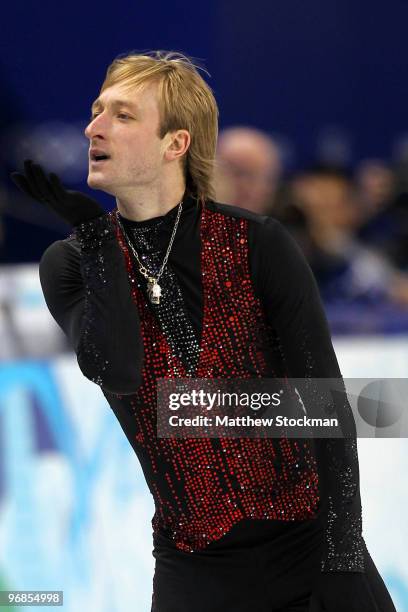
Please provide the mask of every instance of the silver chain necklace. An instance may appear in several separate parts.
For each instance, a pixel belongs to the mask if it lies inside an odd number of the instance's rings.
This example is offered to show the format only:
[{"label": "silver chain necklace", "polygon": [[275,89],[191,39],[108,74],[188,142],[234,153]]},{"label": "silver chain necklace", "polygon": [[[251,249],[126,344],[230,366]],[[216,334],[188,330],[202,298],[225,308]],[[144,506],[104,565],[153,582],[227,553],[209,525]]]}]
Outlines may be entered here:
[{"label": "silver chain necklace", "polygon": [[171,250],[182,210],[183,200],[178,205],[178,210],[176,220],[166,253],[157,276],[153,276],[140,260],[138,255],[124,228],[119,216],[119,211],[116,209],[116,216],[118,224],[139,266],[139,272],[148,280],[147,288],[148,296],[152,304],[159,304],[162,290],[158,282],[163,272]]}]

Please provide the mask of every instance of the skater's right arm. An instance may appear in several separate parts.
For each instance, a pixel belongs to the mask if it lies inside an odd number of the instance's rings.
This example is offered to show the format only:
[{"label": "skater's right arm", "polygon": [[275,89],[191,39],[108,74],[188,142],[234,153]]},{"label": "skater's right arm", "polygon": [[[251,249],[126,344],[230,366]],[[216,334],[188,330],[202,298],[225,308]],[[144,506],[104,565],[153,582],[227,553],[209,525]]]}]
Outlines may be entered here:
[{"label": "skater's right arm", "polygon": [[108,214],[76,227],[76,236],[53,243],[43,254],[39,266],[40,279],[45,299],[51,314],[67,335],[76,354],[81,371],[88,378],[109,392],[117,394],[132,394],[140,386],[143,352],[137,308],[132,301],[124,258],[111,228]]},{"label": "skater's right arm", "polygon": [[[66,221],[74,226],[74,233],[69,238],[55,242],[44,252],[40,262],[40,280],[47,305],[53,317],[64,331],[77,355],[78,363],[83,374],[108,392],[121,395],[134,393],[140,387],[143,356],[143,350],[137,306],[133,302],[124,257],[116,239],[109,215],[93,200],[82,194],[64,190],[56,178],[48,179],[40,167],[25,163],[26,175],[14,174],[13,179],[24,192],[38,200],[45,202]],[[53,187],[52,196],[45,189]],[[34,191],[32,185],[35,177],[36,181]]]}]

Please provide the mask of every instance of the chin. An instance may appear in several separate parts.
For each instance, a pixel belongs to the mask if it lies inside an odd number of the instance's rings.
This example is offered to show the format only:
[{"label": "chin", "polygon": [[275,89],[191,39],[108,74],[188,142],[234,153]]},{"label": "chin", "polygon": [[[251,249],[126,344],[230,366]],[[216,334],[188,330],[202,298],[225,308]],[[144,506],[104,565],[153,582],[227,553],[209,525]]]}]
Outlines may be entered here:
[{"label": "chin", "polygon": [[88,175],[87,182],[88,186],[93,189],[97,190],[101,190],[108,193],[111,193],[110,187],[111,187],[107,181],[103,176],[99,175],[99,176],[95,173],[89,173]]}]

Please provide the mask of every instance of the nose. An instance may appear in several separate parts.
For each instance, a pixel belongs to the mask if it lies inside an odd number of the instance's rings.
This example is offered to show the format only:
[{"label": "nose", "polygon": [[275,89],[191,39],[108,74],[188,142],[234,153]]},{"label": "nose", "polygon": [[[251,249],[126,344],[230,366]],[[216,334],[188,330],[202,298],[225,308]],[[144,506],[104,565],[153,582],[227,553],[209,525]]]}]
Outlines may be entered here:
[{"label": "nose", "polygon": [[96,137],[104,138],[105,125],[105,121],[101,113],[94,118],[90,122],[86,127],[84,131],[85,136],[90,140]]}]

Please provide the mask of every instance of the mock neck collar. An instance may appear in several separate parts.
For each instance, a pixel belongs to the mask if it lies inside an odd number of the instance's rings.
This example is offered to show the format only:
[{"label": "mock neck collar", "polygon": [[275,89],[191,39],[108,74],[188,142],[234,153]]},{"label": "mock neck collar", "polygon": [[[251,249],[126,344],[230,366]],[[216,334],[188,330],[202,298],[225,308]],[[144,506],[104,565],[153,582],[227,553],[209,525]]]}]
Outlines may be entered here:
[{"label": "mock neck collar", "polygon": [[[136,221],[127,219],[118,213],[121,221],[125,227],[135,229],[143,229],[152,228],[158,226],[167,226],[176,220],[179,204],[176,205],[165,214],[142,221]],[[182,213],[181,211],[180,221],[200,206],[197,198],[186,193],[183,195]]]}]

